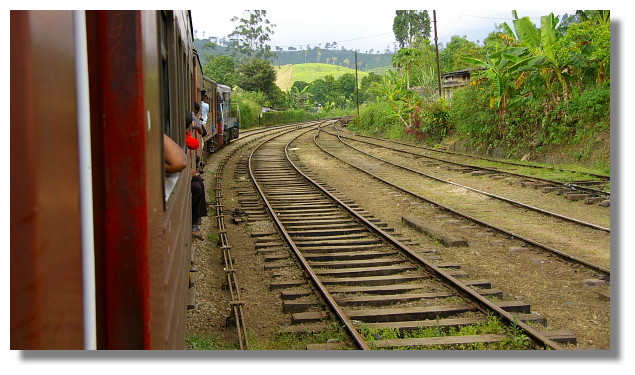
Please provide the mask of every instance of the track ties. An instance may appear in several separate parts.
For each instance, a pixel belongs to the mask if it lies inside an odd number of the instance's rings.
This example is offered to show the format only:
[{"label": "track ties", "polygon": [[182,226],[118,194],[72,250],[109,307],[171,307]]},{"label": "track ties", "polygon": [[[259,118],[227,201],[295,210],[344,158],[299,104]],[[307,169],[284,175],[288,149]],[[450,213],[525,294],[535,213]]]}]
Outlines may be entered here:
[{"label": "track ties", "polygon": [[[495,333],[446,336],[448,328],[481,323],[491,318],[484,311],[483,302],[461,291],[460,288],[479,288],[484,295],[503,297],[499,290],[487,290],[492,287],[487,280],[473,280],[456,264],[444,264],[438,261],[434,267],[403,252],[405,245],[418,247],[407,239],[388,236],[393,230],[356,206],[353,201],[340,199],[329,193],[332,189],[312,182],[292,166],[285,153],[287,145],[307,131],[283,134],[272,142],[263,143],[252,152],[249,163],[251,176],[259,193],[279,231],[280,235],[265,233],[258,235],[259,252],[271,248],[272,252],[264,253],[266,265],[288,266],[291,259],[296,259],[310,279],[281,279],[272,281],[270,287],[281,291],[284,311],[291,314],[292,324],[320,329],[318,324],[336,318],[342,322],[355,344],[361,349],[438,346],[471,347],[470,345],[485,345],[510,339],[510,332],[504,329]],[[492,315],[501,314],[498,319],[505,321],[507,314],[515,314],[520,321],[534,320],[528,305],[518,301],[502,301],[490,303]],[[425,327],[438,329],[438,337],[426,338],[406,338],[403,333]],[[383,339],[378,330],[389,327],[400,333],[398,338]],[[424,249],[417,249],[422,256],[434,257],[433,253]],[[538,344],[558,348],[555,343],[547,340]],[[290,257],[281,251],[287,247],[291,249]],[[449,279],[462,279],[461,287]],[[439,269],[446,275],[440,278]],[[301,328],[288,328],[290,332]]]}]

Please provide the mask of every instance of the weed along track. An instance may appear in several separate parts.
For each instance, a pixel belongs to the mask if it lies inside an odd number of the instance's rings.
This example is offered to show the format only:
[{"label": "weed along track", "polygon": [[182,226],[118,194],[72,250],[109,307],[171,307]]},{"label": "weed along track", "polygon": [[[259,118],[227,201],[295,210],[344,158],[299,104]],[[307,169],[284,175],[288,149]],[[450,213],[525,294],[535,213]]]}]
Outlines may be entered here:
[{"label": "weed along track", "polygon": [[309,172],[304,173],[290,143],[308,132],[303,129],[283,134],[258,145],[249,156],[249,172],[259,194],[276,226],[277,231],[268,230],[251,233],[256,239],[256,248],[269,266],[284,269],[300,266],[307,278],[289,277],[282,271],[270,287],[280,289],[284,310],[292,314],[293,325],[287,331],[313,330],[316,324],[325,324],[333,319],[345,328],[350,340],[346,343],[323,344],[320,348],[355,348],[364,349],[387,348],[433,348],[560,349],[559,345],[550,338],[562,338],[562,332],[540,331],[529,324],[544,323],[544,318],[530,312],[530,305],[518,300],[507,300],[485,280],[473,280],[454,263],[443,262],[434,252],[403,236],[326,185],[312,179]]}]

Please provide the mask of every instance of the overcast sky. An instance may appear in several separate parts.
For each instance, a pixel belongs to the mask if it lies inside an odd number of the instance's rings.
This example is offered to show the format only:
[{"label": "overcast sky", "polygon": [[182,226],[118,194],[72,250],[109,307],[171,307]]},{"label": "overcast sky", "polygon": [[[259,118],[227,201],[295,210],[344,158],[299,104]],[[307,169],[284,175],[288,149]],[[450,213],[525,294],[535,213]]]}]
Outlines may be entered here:
[{"label": "overcast sky", "polygon": [[[392,26],[396,9],[418,9],[413,6],[427,5],[428,3],[397,0],[393,1],[382,0],[382,6],[358,6],[352,7],[338,6],[334,0],[299,0],[290,4],[278,1],[260,1],[253,9],[265,9],[270,22],[276,25],[270,43],[271,47],[280,46],[286,50],[289,46],[300,47],[313,46],[335,41],[341,46],[351,49],[383,51],[387,49],[393,50],[395,41]],[[499,24],[512,21],[511,9],[501,10],[490,10],[457,6],[453,9],[441,9],[436,11],[439,42],[447,44],[453,35],[465,36],[472,41],[481,41]],[[215,36],[224,37],[233,31],[237,24],[230,21],[232,17],[241,15],[250,2],[240,2],[238,7],[215,6],[212,10],[201,8],[192,9],[193,26],[199,38]],[[575,9],[563,10],[559,9],[533,10],[518,10],[519,17],[529,16],[539,25],[541,16],[552,12],[558,16],[566,13],[573,14]],[[433,10],[429,10],[431,21]],[[434,32],[432,27],[431,35],[433,39]],[[208,15],[213,12],[214,18]]]}]

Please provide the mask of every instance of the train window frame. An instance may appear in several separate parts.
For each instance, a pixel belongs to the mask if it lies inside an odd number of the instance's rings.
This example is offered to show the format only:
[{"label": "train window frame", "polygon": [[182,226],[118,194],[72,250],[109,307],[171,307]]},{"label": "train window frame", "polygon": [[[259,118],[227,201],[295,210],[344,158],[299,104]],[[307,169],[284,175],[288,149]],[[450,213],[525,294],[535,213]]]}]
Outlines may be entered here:
[{"label": "train window frame", "polygon": [[[163,132],[178,144],[185,150],[185,133],[177,131],[182,128],[177,124],[183,123],[179,119],[179,99],[178,95],[179,83],[179,61],[178,54],[174,48],[177,43],[176,32],[174,25],[174,16],[172,11],[163,10],[158,12],[159,36],[159,47],[161,70],[160,86],[162,124]],[[183,172],[169,173],[165,172],[165,164],[162,165],[164,173],[164,211],[167,210],[175,188]],[[164,149],[165,147],[163,137],[161,141]],[[176,107],[176,111],[171,110]]]}]

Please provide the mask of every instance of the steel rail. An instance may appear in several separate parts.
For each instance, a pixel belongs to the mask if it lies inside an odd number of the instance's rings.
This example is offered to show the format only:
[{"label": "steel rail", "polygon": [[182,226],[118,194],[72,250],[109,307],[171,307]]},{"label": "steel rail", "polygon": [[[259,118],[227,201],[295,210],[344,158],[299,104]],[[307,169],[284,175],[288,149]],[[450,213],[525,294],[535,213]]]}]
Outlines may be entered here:
[{"label": "steel rail", "polygon": [[[254,148],[249,157],[249,170],[250,176],[254,182],[255,186],[263,200],[266,207],[287,242],[304,269],[308,274],[314,284],[319,291],[340,320],[344,323],[346,329],[354,340],[359,348],[363,350],[370,350],[370,349],[353,324],[342,310],[314,272],[288,233],[280,220],[275,213],[273,208],[266,196],[253,171],[253,162],[254,156],[257,150],[268,142],[285,134],[282,134],[263,142]],[[285,153],[288,158],[288,150],[285,146]],[[311,130],[310,128],[305,133]]]},{"label": "steel rail", "polygon": [[[590,188],[572,183],[557,181],[531,176],[529,176],[518,173],[491,168],[459,163],[446,160],[405,150],[393,149],[396,151],[430,159],[453,165],[470,168],[489,171],[495,173],[512,175],[518,177],[571,188],[574,190],[586,191],[590,193],[607,196],[610,197],[610,192]],[[380,139],[381,141],[390,142],[421,149],[475,158],[480,158],[476,156],[458,154],[447,151],[436,150],[414,145],[407,144],[402,142]],[[600,178],[607,179],[610,181],[610,176],[596,175],[591,173],[581,172],[563,169],[518,164],[519,166],[523,166],[537,168],[544,168],[558,170],[575,173],[582,173]],[[358,140],[348,136],[344,137],[360,142],[371,144],[382,147],[386,147],[368,141]],[[483,160],[495,161],[504,164],[508,164],[517,165],[508,162],[485,159]],[[372,137],[356,134],[357,137],[377,139]]]},{"label": "steel rail", "polygon": [[231,297],[230,306],[233,312],[237,330],[239,344],[240,350],[249,349],[249,341],[244,316],[244,302],[241,297],[239,284],[235,271],[231,249],[225,226],[222,201],[222,182],[223,172],[225,165],[231,156],[245,144],[233,149],[224,161],[219,164],[215,177],[216,181],[215,192],[216,204],[215,206],[217,223],[218,227],[222,254],[225,266],[224,269]]},{"label": "steel rail", "polygon": [[[215,209],[222,254],[225,267],[226,278],[231,298],[230,303],[230,308],[233,314],[236,325],[239,344],[239,349],[244,350],[250,348],[247,329],[244,316],[244,308],[245,302],[241,297],[240,288],[234,265],[230,244],[225,227],[222,199],[222,183],[223,171],[230,158],[238,151],[250,143],[258,139],[258,138],[246,141],[238,146],[233,148],[218,165],[215,176],[216,181],[215,192],[215,198],[216,200]],[[256,132],[250,133],[246,136],[253,136],[260,135],[261,137],[277,133],[285,130],[289,128],[297,129],[298,124],[289,124],[287,125],[264,129]]]},{"label": "steel rail", "polygon": [[476,223],[493,229],[510,237],[519,239],[560,257],[567,261],[583,265],[605,276],[610,279],[610,269],[598,265],[578,257],[566,253],[539,242],[491,224],[485,222],[466,214],[446,206],[431,199],[422,196],[416,193],[396,185],[359,167],[349,163],[323,148],[315,141],[316,145],[327,154],[344,163],[384,183],[412,196],[427,202],[447,211]]},{"label": "steel rail", "polygon": [[549,169],[557,171],[575,173],[580,174],[584,174],[595,177],[605,181],[610,179],[610,175],[606,175],[573,170],[562,168],[529,164],[526,164],[504,160],[466,153],[455,152],[446,150],[436,149],[428,147],[410,144],[409,143],[381,138],[376,138],[356,133],[357,136],[366,138],[379,139],[390,143],[394,143],[421,149],[436,152],[467,157],[469,158],[478,159],[517,166],[541,169]]},{"label": "steel rail", "polygon": [[335,129],[338,133],[337,135],[327,132],[326,133],[335,136],[345,145],[367,156],[388,164],[431,179],[440,182],[445,183],[459,187],[496,199],[503,201],[510,204],[538,212],[542,214],[554,217],[580,225],[588,227],[605,232],[610,233],[610,229],[602,226],[580,220],[546,210],[517,201],[467,186],[447,180],[439,178],[387,160],[380,158],[362,150],[348,143],[344,142],[343,138],[351,138],[344,136],[340,136],[339,129]]},{"label": "steel rail", "polygon": [[[523,322],[519,321],[510,314],[477,292],[415,252],[385,231],[380,228],[358,213],[347,204],[333,195],[304,173],[289,159],[289,160],[296,170],[325,194],[344,208],[389,243],[417,261],[438,276],[458,289],[461,294],[467,295],[469,299],[476,301],[478,310],[484,313],[492,311],[504,319],[507,323],[511,325],[515,324],[526,332],[531,338],[540,343],[545,347],[556,350],[562,349],[559,345],[538,331]],[[314,137],[314,142],[319,148],[323,150],[316,140],[319,136],[320,128],[318,128],[318,132]]]}]

